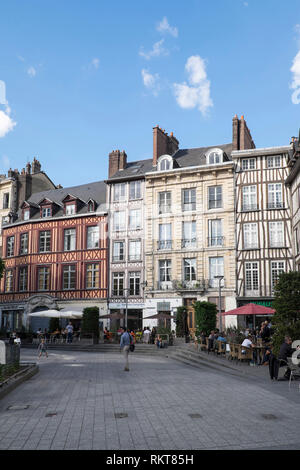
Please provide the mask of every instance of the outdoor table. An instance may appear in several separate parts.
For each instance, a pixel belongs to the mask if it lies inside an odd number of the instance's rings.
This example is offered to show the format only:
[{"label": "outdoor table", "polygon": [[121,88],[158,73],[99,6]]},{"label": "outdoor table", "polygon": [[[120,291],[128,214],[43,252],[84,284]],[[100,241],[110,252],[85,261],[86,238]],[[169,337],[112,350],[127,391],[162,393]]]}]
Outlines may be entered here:
[{"label": "outdoor table", "polygon": [[[256,361],[257,365],[261,365],[262,363],[264,354],[267,348],[269,348],[269,346],[267,345],[262,346],[260,345],[256,345],[251,349],[256,350],[257,354]],[[254,362],[254,357],[253,360]]]}]

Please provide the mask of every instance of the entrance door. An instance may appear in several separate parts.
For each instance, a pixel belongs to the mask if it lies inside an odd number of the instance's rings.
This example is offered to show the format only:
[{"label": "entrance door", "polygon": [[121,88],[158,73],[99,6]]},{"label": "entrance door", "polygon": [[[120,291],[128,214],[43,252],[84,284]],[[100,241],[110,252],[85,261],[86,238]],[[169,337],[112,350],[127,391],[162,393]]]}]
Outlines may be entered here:
[{"label": "entrance door", "polygon": [[184,306],[186,307],[187,315],[187,319],[188,325],[190,332],[194,337],[196,329],[195,317],[195,313],[194,309],[193,304],[197,299],[195,298],[188,298],[184,299]]},{"label": "entrance door", "polygon": [[128,319],[128,328],[131,330],[137,331],[138,330],[142,330],[142,319],[143,317],[142,310],[138,309],[129,309],[128,311],[128,315],[133,317],[137,317],[134,319]]}]

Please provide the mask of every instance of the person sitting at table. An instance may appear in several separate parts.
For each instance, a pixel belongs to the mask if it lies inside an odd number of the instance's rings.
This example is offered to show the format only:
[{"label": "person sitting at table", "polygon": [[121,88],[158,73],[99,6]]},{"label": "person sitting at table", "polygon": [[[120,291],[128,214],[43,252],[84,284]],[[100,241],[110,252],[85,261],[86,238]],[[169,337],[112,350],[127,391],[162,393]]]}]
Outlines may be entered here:
[{"label": "person sitting at table", "polygon": [[208,338],[208,351],[209,351],[213,350],[214,346],[215,336],[215,332],[216,331],[212,330]]},{"label": "person sitting at table", "polygon": [[[251,335],[248,335],[244,340],[242,343],[242,354],[246,354],[247,350],[248,349],[252,348],[255,348],[255,346],[251,339],[253,339]],[[254,349],[253,352],[253,359],[255,362],[257,357],[256,353],[256,350]]]},{"label": "person sitting at table", "polygon": [[162,340],[160,335],[158,335],[156,341],[157,348],[162,348],[163,346]]}]

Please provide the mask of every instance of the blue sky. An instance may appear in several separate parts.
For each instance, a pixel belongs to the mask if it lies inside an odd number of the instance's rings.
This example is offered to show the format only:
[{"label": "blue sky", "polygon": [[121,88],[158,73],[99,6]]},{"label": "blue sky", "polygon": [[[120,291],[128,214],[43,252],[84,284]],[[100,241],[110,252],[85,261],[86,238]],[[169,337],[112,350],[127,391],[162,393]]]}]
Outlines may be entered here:
[{"label": "blue sky", "polygon": [[297,135],[300,124],[300,30],[300,1],[256,0],[227,0],[149,1],[55,0],[0,0],[0,102],[0,173],[6,172],[9,167],[21,169],[36,156],[52,180],[66,187],[107,178],[108,152],[114,149],[126,150],[129,161],[152,157],[152,129],[157,123],[168,132],[173,131],[183,148],[223,144],[231,141],[233,114],[244,115],[257,147],[289,144],[291,135]]}]

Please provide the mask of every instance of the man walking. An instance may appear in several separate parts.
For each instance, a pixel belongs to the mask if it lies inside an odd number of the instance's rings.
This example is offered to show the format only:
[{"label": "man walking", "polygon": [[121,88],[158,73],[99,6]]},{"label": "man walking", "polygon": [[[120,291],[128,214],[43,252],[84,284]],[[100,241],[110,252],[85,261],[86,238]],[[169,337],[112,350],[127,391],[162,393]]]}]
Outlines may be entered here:
[{"label": "man walking", "polygon": [[125,366],[124,371],[129,371],[129,362],[128,357],[130,348],[130,344],[133,344],[133,339],[131,335],[130,336],[130,331],[128,328],[127,331],[125,329],[121,337],[120,346],[120,350],[123,350],[125,357]]},{"label": "man walking", "polygon": [[71,321],[69,321],[69,323],[66,328],[67,332],[67,343],[72,343],[73,331],[73,327]]}]

